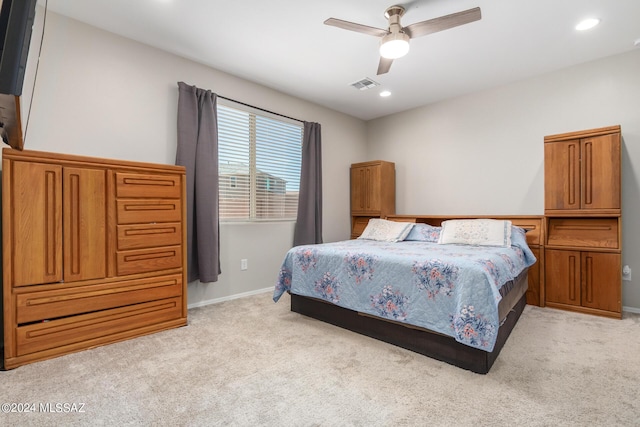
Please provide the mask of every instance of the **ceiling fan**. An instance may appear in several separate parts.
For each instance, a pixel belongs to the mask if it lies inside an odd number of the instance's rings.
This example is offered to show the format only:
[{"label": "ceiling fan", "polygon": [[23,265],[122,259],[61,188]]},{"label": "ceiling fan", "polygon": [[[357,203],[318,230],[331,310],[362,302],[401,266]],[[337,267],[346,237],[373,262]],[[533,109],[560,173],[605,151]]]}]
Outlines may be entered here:
[{"label": "ceiling fan", "polygon": [[377,74],[383,74],[388,72],[394,59],[404,56],[409,52],[409,39],[426,35],[476,21],[481,19],[481,12],[479,7],[411,24],[405,27],[400,24],[400,19],[405,13],[404,7],[397,5],[386,8],[385,15],[390,24],[387,30],[333,18],[327,19],[324,24],[379,37],[381,38],[380,51],[380,59]]}]

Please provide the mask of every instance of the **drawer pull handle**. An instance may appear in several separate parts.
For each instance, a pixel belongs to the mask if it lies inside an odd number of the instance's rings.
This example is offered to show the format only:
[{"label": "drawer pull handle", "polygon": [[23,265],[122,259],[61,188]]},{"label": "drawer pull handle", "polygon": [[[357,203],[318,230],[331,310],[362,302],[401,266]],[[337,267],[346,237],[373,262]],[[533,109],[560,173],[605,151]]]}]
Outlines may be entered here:
[{"label": "drawer pull handle", "polygon": [[125,231],[125,236],[138,236],[142,235],[165,234],[173,234],[177,233],[177,229],[174,227],[168,227],[164,228],[155,228],[143,230],[135,229],[130,229]]},{"label": "drawer pull handle", "polygon": [[132,211],[155,210],[175,210],[176,206],[172,204],[162,205],[141,205],[127,204],[124,208],[125,211]]},{"label": "drawer pull handle", "polygon": [[142,185],[165,186],[171,186],[171,187],[175,186],[175,182],[171,180],[148,179],[138,178],[125,178],[123,181],[124,184],[129,185]]},{"label": "drawer pull handle", "polygon": [[124,262],[132,262],[146,260],[164,258],[176,257],[177,255],[176,251],[165,251],[163,252],[157,252],[141,254],[132,255],[128,255],[124,257]]},{"label": "drawer pull handle", "polygon": [[583,230],[604,231],[608,231],[612,230],[612,226],[602,225],[556,225],[552,227],[557,230]]}]

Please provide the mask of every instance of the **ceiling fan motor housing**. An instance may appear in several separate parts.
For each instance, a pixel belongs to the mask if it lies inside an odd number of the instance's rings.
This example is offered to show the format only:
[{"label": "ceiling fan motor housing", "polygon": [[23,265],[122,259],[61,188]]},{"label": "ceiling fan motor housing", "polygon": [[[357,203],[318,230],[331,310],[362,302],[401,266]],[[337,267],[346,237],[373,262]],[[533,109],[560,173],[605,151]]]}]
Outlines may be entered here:
[{"label": "ceiling fan motor housing", "polygon": [[398,6],[391,6],[386,10],[384,15],[388,19],[389,23],[388,31],[392,33],[398,32],[402,32],[402,27],[400,22],[400,18],[404,15],[405,11],[404,7]]}]

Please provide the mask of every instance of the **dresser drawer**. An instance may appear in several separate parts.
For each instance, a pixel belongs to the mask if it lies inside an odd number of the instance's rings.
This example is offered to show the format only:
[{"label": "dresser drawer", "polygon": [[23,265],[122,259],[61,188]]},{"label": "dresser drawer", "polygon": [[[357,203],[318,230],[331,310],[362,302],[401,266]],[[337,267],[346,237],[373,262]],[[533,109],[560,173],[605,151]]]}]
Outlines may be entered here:
[{"label": "dresser drawer", "polygon": [[156,224],[134,225],[121,225],[117,226],[117,246],[118,250],[136,249],[152,247],[180,245],[182,240],[182,230],[181,223],[160,223]]},{"label": "dresser drawer", "polygon": [[16,295],[16,321],[20,324],[86,313],[133,304],[172,297],[181,295],[183,287],[181,274],[115,282],[38,292],[32,292]]},{"label": "dresser drawer", "polygon": [[542,233],[542,218],[529,218],[525,219],[521,218],[515,218],[511,220],[513,225],[522,228],[526,231],[526,240],[528,245],[533,246],[538,246],[542,245],[542,241],[541,237]]},{"label": "dresser drawer", "polygon": [[116,254],[116,267],[118,275],[125,275],[164,270],[174,268],[178,268],[182,266],[182,250],[180,246],[171,246],[167,247],[159,247],[126,251],[118,251]]},{"label": "dresser drawer", "polygon": [[117,224],[145,224],[163,222],[180,222],[182,214],[182,206],[179,200],[144,200],[127,199],[123,200],[117,200]]},{"label": "dresser drawer", "polygon": [[177,297],[107,310],[22,326],[16,328],[16,339],[17,357],[39,351],[80,343],[85,343],[88,347],[90,340],[134,330],[168,321],[182,318],[182,297]]},{"label": "dresser drawer", "polygon": [[547,233],[547,246],[554,246],[597,248],[620,249],[619,241],[618,222],[617,218],[564,218],[559,217],[548,219]]},{"label": "dresser drawer", "polygon": [[121,198],[174,198],[179,199],[181,192],[181,176],[177,175],[166,175],[144,174],[116,173],[116,197]]}]

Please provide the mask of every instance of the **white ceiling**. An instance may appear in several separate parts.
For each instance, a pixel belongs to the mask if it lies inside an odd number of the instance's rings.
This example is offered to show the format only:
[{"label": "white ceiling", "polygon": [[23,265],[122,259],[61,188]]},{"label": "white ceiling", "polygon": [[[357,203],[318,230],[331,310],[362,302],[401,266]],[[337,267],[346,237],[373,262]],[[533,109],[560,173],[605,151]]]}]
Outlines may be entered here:
[{"label": "white ceiling", "polygon": [[[636,49],[634,41],[640,39],[640,0],[411,0],[395,3],[391,0],[157,0],[48,0],[48,9],[104,29],[300,98],[367,120],[468,93],[474,92],[596,59]],[[331,17],[386,29],[385,8],[399,3],[407,9],[401,23],[406,25],[479,6],[483,14],[480,21],[411,40],[411,50],[407,56],[394,62],[388,74],[376,76],[379,38],[324,25],[323,21]],[[576,32],[573,27],[585,17],[599,17],[601,24],[588,32]],[[349,84],[369,76],[382,86],[360,92]],[[377,94],[384,89],[391,91],[391,97],[382,98]],[[209,88],[224,95],[224,88]]]}]

